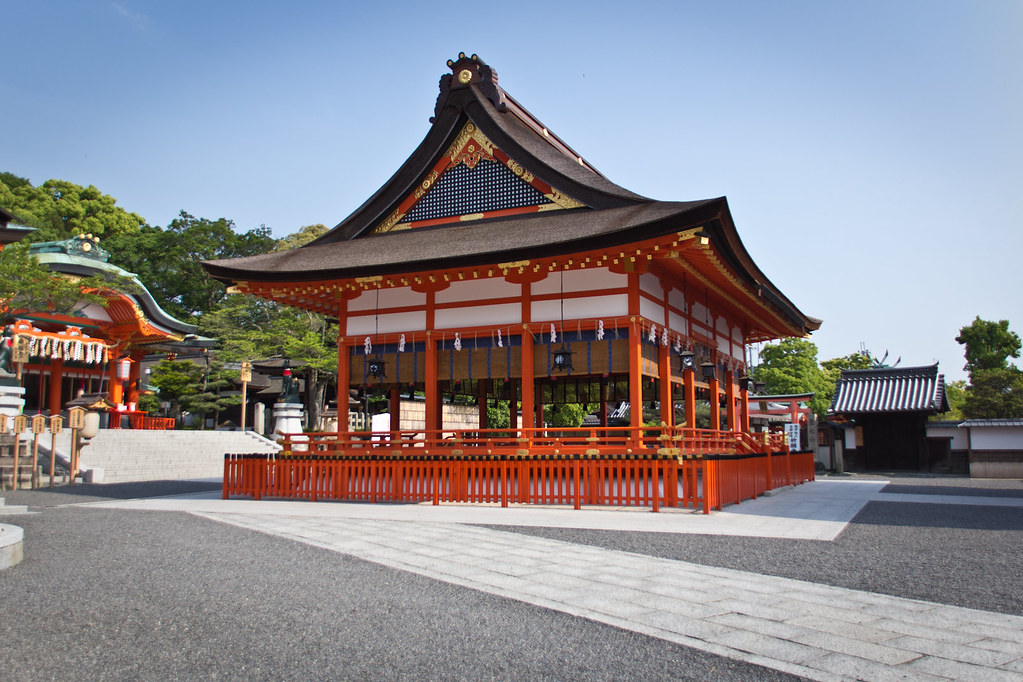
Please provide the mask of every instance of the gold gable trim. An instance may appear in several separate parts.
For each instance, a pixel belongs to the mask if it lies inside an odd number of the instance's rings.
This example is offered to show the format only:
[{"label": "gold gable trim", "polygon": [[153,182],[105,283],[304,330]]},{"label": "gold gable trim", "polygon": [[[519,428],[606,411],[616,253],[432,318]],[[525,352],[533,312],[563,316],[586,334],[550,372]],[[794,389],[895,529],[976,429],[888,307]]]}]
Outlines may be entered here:
[{"label": "gold gable trim", "polygon": [[[430,191],[444,172],[462,163],[472,170],[482,159],[501,162],[495,155],[495,149],[507,161],[503,162],[517,177],[532,185],[537,178],[523,166],[499,150],[472,122],[468,121],[443,154],[449,163],[438,172],[436,167],[417,185],[410,195],[379,224],[372,230],[370,234],[380,234],[398,230],[410,229],[408,225],[399,224],[411,208]],[[552,203],[536,205],[537,212],[581,208],[585,205],[551,186],[551,191],[543,195]],[[481,219],[485,214],[476,213],[462,216],[451,216],[451,222],[460,222]],[[415,197],[411,204],[406,205],[410,197]],[[400,206],[406,206],[403,211]]]}]

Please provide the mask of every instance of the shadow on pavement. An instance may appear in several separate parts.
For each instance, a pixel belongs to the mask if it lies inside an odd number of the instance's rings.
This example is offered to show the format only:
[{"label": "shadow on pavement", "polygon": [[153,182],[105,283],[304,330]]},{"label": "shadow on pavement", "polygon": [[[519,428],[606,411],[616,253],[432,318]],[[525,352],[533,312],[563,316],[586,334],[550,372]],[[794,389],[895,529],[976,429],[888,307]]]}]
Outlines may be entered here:
[{"label": "shadow on pavement", "polygon": [[222,490],[220,481],[170,480],[102,484],[80,484],[38,488],[33,490],[1,491],[0,495],[11,505],[28,505],[30,509],[34,507],[49,507],[95,501],[131,499],[195,493]]}]

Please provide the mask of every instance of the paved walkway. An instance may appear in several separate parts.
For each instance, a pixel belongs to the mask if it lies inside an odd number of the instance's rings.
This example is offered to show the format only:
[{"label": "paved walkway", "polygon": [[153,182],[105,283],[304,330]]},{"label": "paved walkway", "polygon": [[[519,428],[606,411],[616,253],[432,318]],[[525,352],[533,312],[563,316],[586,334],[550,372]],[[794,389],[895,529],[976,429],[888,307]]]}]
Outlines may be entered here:
[{"label": "paved walkway", "polygon": [[578,511],[527,507],[504,509],[464,505],[383,505],[235,500],[223,501],[210,494],[90,504],[108,508],[188,511],[215,520],[293,539],[420,575],[552,609],[728,657],[815,679],[990,679],[1023,680],[1023,617],[975,610],[563,542],[466,524],[521,525],[676,533],[699,533],[832,540],[869,500],[942,504],[978,504],[1023,507],[1023,499],[944,495],[905,495],[880,493],[883,482],[819,481],[707,515],[676,509],[652,515],[649,511],[592,509]]}]

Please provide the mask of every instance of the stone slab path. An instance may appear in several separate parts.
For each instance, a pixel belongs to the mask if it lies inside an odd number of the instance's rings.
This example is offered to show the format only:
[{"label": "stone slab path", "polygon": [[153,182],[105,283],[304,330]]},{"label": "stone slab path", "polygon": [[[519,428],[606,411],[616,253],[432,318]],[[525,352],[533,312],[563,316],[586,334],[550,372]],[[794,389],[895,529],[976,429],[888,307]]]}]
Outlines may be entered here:
[{"label": "stone slab path", "polygon": [[503,509],[464,505],[380,505],[215,499],[211,494],[92,504],[102,507],[186,511],[214,520],[288,538],[416,574],[545,607],[724,656],[815,679],[920,679],[1023,680],[1023,617],[957,607],[559,541],[471,525],[529,525],[686,533],[691,532],[832,540],[867,502],[874,499],[942,504],[989,504],[1020,507],[1023,499],[881,493],[884,482],[821,481],[705,516],[681,509],[666,512],[519,508]]}]

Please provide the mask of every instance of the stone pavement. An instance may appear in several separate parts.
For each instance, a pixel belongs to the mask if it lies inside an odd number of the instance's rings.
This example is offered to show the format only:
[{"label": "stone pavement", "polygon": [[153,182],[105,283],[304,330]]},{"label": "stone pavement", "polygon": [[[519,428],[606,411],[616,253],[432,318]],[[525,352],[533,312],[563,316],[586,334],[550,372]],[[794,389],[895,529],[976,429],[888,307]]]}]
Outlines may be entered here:
[{"label": "stone pavement", "polygon": [[519,507],[506,509],[464,505],[383,505],[236,500],[223,501],[210,494],[89,504],[106,508],[186,511],[219,521],[280,536],[413,573],[567,613],[719,655],[815,679],[1023,679],[1023,617],[975,610],[564,542],[483,527],[479,525],[528,525],[673,533],[699,533],[832,540],[868,501],[1023,506],[1023,499],[948,495],[905,495],[880,493],[885,482],[819,481],[705,516],[688,510],[650,511]]}]

